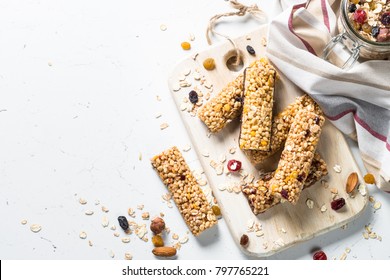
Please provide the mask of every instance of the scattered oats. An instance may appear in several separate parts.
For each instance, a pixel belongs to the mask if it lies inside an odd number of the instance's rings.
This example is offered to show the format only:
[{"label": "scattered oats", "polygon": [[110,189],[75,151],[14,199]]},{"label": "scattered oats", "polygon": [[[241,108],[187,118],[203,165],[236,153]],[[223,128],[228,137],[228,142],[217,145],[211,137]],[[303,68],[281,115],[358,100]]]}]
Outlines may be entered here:
[{"label": "scattered oats", "polygon": [[342,169],[341,170],[341,166],[336,164],[333,168],[336,173],[341,173]]},{"label": "scattered oats", "polygon": [[172,248],[173,247],[178,250],[180,250],[181,246],[182,245],[178,242],[177,242],[174,244],[173,244]]},{"label": "scattered oats", "polygon": [[113,251],[111,249],[110,253],[110,257],[113,258],[115,257],[115,255]]},{"label": "scattered oats", "polygon": [[381,203],[378,201],[374,203],[373,207],[376,211],[377,210],[381,208]]},{"label": "scattered oats", "polygon": [[172,208],[173,206],[171,202],[168,202],[167,204],[168,208]]},{"label": "scattered oats", "polygon": [[190,87],[192,84],[190,82],[183,80],[185,81],[180,81],[179,84],[180,87]]},{"label": "scattered oats", "polygon": [[248,175],[248,174],[245,170],[241,169],[239,172],[239,173],[242,178],[246,178]]},{"label": "scattered oats", "polygon": [[251,40],[251,38],[248,34],[246,37],[246,40]]},{"label": "scattered oats", "polygon": [[215,169],[217,168],[218,164],[218,163],[213,160],[210,161],[210,166]]},{"label": "scattered oats", "polygon": [[369,239],[369,236],[367,232],[363,232],[363,236],[366,240]]},{"label": "scattered oats", "polygon": [[26,225],[27,224],[27,220],[25,219],[24,218],[21,222],[22,225]]},{"label": "scattered oats", "polygon": [[195,60],[196,60],[198,55],[200,55],[198,53],[194,53],[192,56],[192,59]]},{"label": "scattered oats", "polygon": [[147,220],[151,217],[150,216],[149,212],[145,212],[143,213],[142,214],[142,219]]},{"label": "scattered oats", "polygon": [[274,244],[279,247],[283,247],[285,244],[284,240],[281,238],[277,239],[279,240],[274,241]]},{"label": "scattered oats", "polygon": [[195,35],[192,33],[189,34],[189,39],[190,41],[194,41],[195,39]]},{"label": "scattered oats", "polygon": [[160,212],[160,217],[164,218],[163,217],[166,215],[162,212]]},{"label": "scattered oats", "polygon": [[194,170],[192,173],[194,177],[197,181],[201,180],[202,178],[201,172],[197,171],[199,170]]},{"label": "scattered oats", "polygon": [[167,26],[165,24],[161,24],[160,27],[161,32],[162,31],[166,31],[167,30]]},{"label": "scattered oats", "polygon": [[226,190],[226,185],[219,185],[218,188],[221,192],[222,191]]},{"label": "scattered oats", "polygon": [[96,206],[100,204],[100,201],[98,200],[96,200],[95,203]]},{"label": "scattered oats", "polygon": [[180,74],[178,77],[178,80],[181,81],[185,81],[186,77],[184,74]]},{"label": "scattered oats", "polygon": [[308,198],[306,201],[306,204],[309,209],[313,209],[314,205],[314,201]]},{"label": "scattered oats", "polygon": [[231,147],[229,150],[230,155],[231,154],[234,154],[236,152],[236,148],[235,147]]},{"label": "scattered oats", "polygon": [[113,225],[109,228],[112,230],[116,230],[116,226],[114,225]]},{"label": "scattered oats", "polygon": [[252,229],[255,225],[255,221],[253,219],[249,219],[247,222],[247,228],[248,230]]},{"label": "scattered oats", "polygon": [[338,194],[338,190],[335,188],[331,188],[330,191],[332,194]]},{"label": "scattered oats", "polygon": [[108,213],[109,211],[109,209],[107,207],[103,206],[102,205],[101,209],[103,212]]},{"label": "scattered oats", "polygon": [[133,256],[129,253],[125,253],[125,260],[132,260]]},{"label": "scattered oats", "polygon": [[87,201],[84,199],[83,198],[79,198],[79,203],[83,205],[87,204]]},{"label": "scattered oats", "polygon": [[381,242],[382,241],[382,237],[378,235],[377,237],[377,241],[378,240]]},{"label": "scattered oats", "polygon": [[187,103],[181,103],[180,108],[181,111],[186,111],[188,107]]},{"label": "scattered oats", "polygon": [[342,226],[341,225],[341,229],[346,230],[348,227],[348,223]]},{"label": "scattered oats", "polygon": [[[132,230],[129,228],[127,230],[125,230],[125,233],[128,235],[132,234]],[[133,225],[134,224],[134,222],[130,224]],[[135,224],[137,224],[135,223]]]},{"label": "scattered oats", "polygon": [[262,231],[256,231],[255,233],[257,237],[261,237],[264,236],[264,232]]},{"label": "scattered oats", "polygon": [[40,225],[36,224],[33,224],[30,226],[30,230],[35,233],[36,233],[40,231],[41,231],[42,227]]},{"label": "scattered oats", "polygon": [[94,214],[95,213],[91,210],[87,210],[86,212],[85,210],[85,215],[89,215],[89,216]]},{"label": "scattered oats", "polygon": [[178,91],[181,89],[180,83],[174,83],[172,87],[173,91],[177,92]]},{"label": "scattered oats", "polygon": [[169,229],[171,228],[167,227],[166,226],[165,231],[168,235],[169,234],[171,230]]},{"label": "scattered oats", "polygon": [[283,228],[281,228],[281,232],[285,234],[286,233],[287,233],[285,229]]},{"label": "scattered oats", "polygon": [[338,194],[332,194],[332,200],[336,200],[338,198]]},{"label": "scattered oats", "polygon": [[373,232],[372,231],[372,228],[368,225],[365,225],[365,230],[369,233]]},{"label": "scattered oats", "polygon": [[182,244],[183,244],[187,243],[189,239],[188,235],[184,236],[183,238],[181,238],[179,242]]},{"label": "scattered oats", "polygon": [[115,232],[113,234],[115,237],[119,237],[121,235],[117,232]]},{"label": "scattered oats", "polygon": [[376,3],[375,6],[375,8],[372,12],[375,14],[379,14],[382,10],[382,4],[378,3]]},{"label": "scattered oats", "polygon": [[377,238],[377,234],[375,232],[371,232],[370,234],[369,232],[369,237],[372,239],[376,239]]},{"label": "scattered oats", "polygon": [[349,254],[351,251],[351,250],[348,246],[345,250],[345,252]]},{"label": "scattered oats", "polygon": [[163,123],[160,125],[160,129],[163,130],[169,127],[168,123]]},{"label": "scattered oats", "polygon": [[363,196],[366,196],[367,194],[367,190],[366,185],[362,184],[360,184],[358,188],[359,193]]},{"label": "scattered oats", "polygon": [[201,78],[201,74],[197,72],[195,72],[193,76],[194,79],[196,80],[200,80]]},{"label": "scattered oats", "polygon": [[212,84],[207,81],[204,83],[204,85],[207,89],[211,89],[213,86]]},{"label": "scattered oats", "polygon": [[[156,95],[156,97],[157,101],[161,101],[162,100],[160,96],[158,95]],[[180,88],[179,87],[179,89],[180,89]]]},{"label": "scattered oats", "polygon": [[264,36],[261,38],[261,42],[262,46],[266,47],[267,45],[267,40]]},{"label": "scattered oats", "polygon": [[139,159],[138,157],[139,161],[142,161],[142,153],[140,151],[139,155]]},{"label": "scattered oats", "polygon": [[135,234],[141,239],[143,239],[143,238],[147,232],[146,225],[147,224],[143,224],[139,226],[140,225],[138,225],[135,230]]},{"label": "scattered oats", "polygon": [[373,196],[369,196],[369,200],[371,203],[375,203],[375,198]]},{"label": "scattered oats", "polygon": [[159,113],[154,117],[157,119],[161,117],[162,115],[163,114]]},{"label": "scattered oats", "polygon": [[253,182],[255,178],[256,177],[252,174],[250,174],[244,179],[246,180],[244,180],[246,184],[249,184]]},{"label": "scattered oats", "polygon": [[175,233],[173,233],[172,237],[174,240],[178,240],[179,238],[179,236]]},{"label": "scattered oats", "polygon": [[52,67],[50,66],[52,66],[52,62],[48,62],[48,66]]},{"label": "scattered oats", "polygon": [[320,208],[320,211],[323,213],[327,211],[327,208],[325,204]]},{"label": "scattered oats", "polygon": [[221,154],[219,158],[219,160],[222,164],[223,163],[226,161],[226,155],[225,154]]},{"label": "scattered oats", "polygon": [[185,145],[187,146],[184,146],[183,151],[185,152],[189,152],[187,151],[191,150],[191,146],[189,145]]},{"label": "scattered oats", "polygon": [[105,216],[103,216],[102,221],[102,226],[105,227],[103,228],[108,227],[109,223],[109,221],[107,217]]},{"label": "scattered oats", "polygon": [[123,238],[120,240],[124,243],[129,243],[130,242],[130,238],[126,237],[124,238]]},{"label": "scattered oats", "polygon": [[82,239],[86,239],[87,237],[87,233],[83,231],[79,234],[79,237]]},{"label": "scattered oats", "polygon": [[190,115],[191,117],[195,117],[196,116],[196,112],[191,112]]},{"label": "scattered oats", "polygon": [[201,155],[202,153],[202,156],[207,157],[209,157],[209,152],[207,151],[202,151]]},{"label": "scattered oats", "polygon": [[134,210],[131,208],[129,208],[128,211],[128,215],[134,218],[135,218],[136,214],[135,216],[135,210]]},{"label": "scattered oats", "polygon": [[191,69],[190,68],[186,68],[185,70],[184,68],[183,75],[187,76],[191,73]]},{"label": "scattered oats", "polygon": [[341,255],[340,260],[345,260],[347,258],[347,254],[345,252]]},{"label": "scattered oats", "polygon": [[268,244],[269,243],[265,242],[261,245],[263,245],[263,249],[267,249],[268,248]]},{"label": "scattered oats", "polygon": [[222,175],[224,171],[224,165],[220,164],[216,167],[216,174],[218,175]]},{"label": "scattered oats", "polygon": [[237,186],[234,186],[233,188],[233,192],[237,194],[241,192],[241,187]]},{"label": "scattered oats", "polygon": [[91,248],[93,245],[92,241],[90,240],[89,239],[88,243]]},{"label": "scattered oats", "polygon": [[321,180],[321,183],[322,187],[327,188],[329,187],[328,181],[324,180]]},{"label": "scattered oats", "polygon": [[207,185],[207,181],[203,179],[202,179],[198,181],[198,184],[201,186],[206,186]]},{"label": "scattered oats", "polygon": [[139,210],[143,210],[144,209],[144,205],[142,204],[138,205],[137,206],[138,211]]}]

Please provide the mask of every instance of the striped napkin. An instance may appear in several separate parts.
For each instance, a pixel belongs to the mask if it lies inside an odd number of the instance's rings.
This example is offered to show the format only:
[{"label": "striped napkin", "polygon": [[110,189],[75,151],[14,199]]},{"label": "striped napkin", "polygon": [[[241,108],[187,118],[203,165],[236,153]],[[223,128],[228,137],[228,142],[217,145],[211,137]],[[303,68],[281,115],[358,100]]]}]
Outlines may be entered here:
[{"label": "striped napkin", "polygon": [[[344,70],[333,64],[323,60],[321,56],[325,46],[330,39],[338,33],[337,22],[340,0],[313,0],[300,4],[295,0],[280,0],[284,11],[270,23],[267,54],[271,61],[294,83],[319,103],[327,117],[339,130],[357,141],[361,155],[367,170],[375,176],[377,186],[384,191],[390,192],[390,61],[384,60],[358,61],[350,70]],[[347,50],[340,48],[334,56],[335,62],[349,54]]]}]

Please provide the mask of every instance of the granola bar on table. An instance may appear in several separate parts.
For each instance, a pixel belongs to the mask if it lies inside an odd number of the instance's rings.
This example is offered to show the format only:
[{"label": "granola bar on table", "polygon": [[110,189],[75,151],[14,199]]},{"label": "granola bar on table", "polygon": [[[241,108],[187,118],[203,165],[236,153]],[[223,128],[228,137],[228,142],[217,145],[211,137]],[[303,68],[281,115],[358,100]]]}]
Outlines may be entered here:
[{"label": "granola bar on table", "polygon": [[172,195],[176,205],[192,233],[196,236],[203,232],[205,230],[217,224],[217,219],[213,212],[211,207],[207,200],[205,195],[191,172],[191,171],[177,147],[172,147],[151,159],[152,166],[155,168],[158,174]]}]

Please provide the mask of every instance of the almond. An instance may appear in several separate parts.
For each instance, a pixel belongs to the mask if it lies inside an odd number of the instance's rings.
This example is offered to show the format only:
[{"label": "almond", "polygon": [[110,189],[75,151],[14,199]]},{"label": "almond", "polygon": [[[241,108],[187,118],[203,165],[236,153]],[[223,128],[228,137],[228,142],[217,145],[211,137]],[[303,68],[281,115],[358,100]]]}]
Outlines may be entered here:
[{"label": "almond", "polygon": [[358,174],[355,172],[354,172],[350,174],[347,180],[346,187],[347,194],[348,193],[352,193],[357,186],[358,184],[359,179],[358,178]]},{"label": "almond", "polygon": [[175,256],[177,251],[176,250],[174,247],[157,247],[153,249],[152,253],[157,256],[164,257],[168,257]]}]

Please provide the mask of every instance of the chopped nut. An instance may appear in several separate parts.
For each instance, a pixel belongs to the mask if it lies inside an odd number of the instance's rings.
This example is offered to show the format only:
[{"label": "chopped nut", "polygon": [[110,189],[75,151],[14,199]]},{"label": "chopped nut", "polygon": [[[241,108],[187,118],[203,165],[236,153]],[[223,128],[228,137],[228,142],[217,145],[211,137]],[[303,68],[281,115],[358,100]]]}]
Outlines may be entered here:
[{"label": "chopped nut", "polygon": [[150,216],[149,213],[150,212],[146,212],[142,213],[142,219],[147,220],[148,220]]},{"label": "chopped nut", "polygon": [[109,211],[109,209],[107,207],[103,206],[102,205],[101,209],[103,212],[108,213]]},{"label": "chopped nut", "polygon": [[151,230],[154,234],[158,234],[162,232],[165,228],[165,223],[163,219],[159,217],[155,217],[151,222],[150,228]]},{"label": "chopped nut", "polygon": [[108,227],[109,223],[109,221],[107,217],[105,215],[102,219],[102,226],[104,227]]},{"label": "chopped nut", "polygon": [[357,186],[359,182],[358,175],[356,172],[354,172],[350,174],[347,180],[346,186],[346,190],[349,194],[353,192]]},{"label": "chopped nut", "polygon": [[321,207],[320,211],[323,213],[327,211],[327,208],[325,204]]}]

